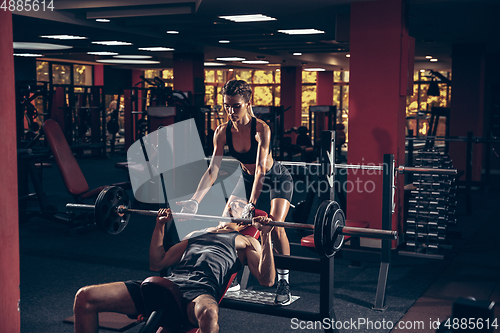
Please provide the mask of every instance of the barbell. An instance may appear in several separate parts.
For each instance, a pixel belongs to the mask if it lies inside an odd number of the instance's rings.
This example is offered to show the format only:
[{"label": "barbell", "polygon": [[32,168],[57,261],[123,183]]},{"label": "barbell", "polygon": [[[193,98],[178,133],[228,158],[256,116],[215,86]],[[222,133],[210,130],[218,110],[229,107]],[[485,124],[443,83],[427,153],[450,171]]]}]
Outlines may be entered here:
[{"label": "barbell", "polygon": [[[408,173],[415,173],[419,174],[426,173],[432,174],[451,175],[455,175],[459,172],[455,169],[446,169],[423,167],[412,167],[403,165],[399,165],[401,166],[395,167],[395,171],[397,171],[401,174]],[[332,166],[336,169],[345,169],[368,170],[383,171],[383,166],[381,165],[348,164],[342,164],[334,163]],[[279,161],[282,165],[287,166],[294,167],[292,166],[301,167],[309,167],[311,166],[320,167],[324,164],[317,162],[305,162],[283,161]],[[239,162],[237,159],[224,157],[220,160],[228,162]],[[205,158],[206,161],[211,161],[212,158]]]},{"label": "barbell", "polygon": [[[269,225],[280,227],[307,230],[313,230],[315,248],[318,254],[329,258],[339,250],[343,244],[345,235],[350,236],[382,239],[387,240],[396,240],[398,236],[396,231],[351,227],[345,226],[345,215],[337,202],[330,200],[325,200],[320,205],[315,215],[314,225],[303,223],[297,223],[277,221],[270,221]],[[70,203],[66,204],[66,208],[70,211],[77,210],[94,211],[96,225],[102,230],[110,234],[120,234],[127,225],[131,214],[151,216],[157,216],[159,211],[134,209],[129,208],[130,202],[124,189],[116,186],[108,186],[99,193],[94,205]],[[252,224],[252,219],[247,219],[196,214],[176,213],[172,213],[173,218],[220,222],[228,222],[244,224]]]}]

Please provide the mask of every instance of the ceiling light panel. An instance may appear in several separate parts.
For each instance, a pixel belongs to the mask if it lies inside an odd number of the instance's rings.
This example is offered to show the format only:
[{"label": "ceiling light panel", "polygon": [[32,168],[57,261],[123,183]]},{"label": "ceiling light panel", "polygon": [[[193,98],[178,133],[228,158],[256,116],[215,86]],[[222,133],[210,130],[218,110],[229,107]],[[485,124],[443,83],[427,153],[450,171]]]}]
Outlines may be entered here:
[{"label": "ceiling light panel", "polygon": [[26,53],[15,53],[12,55],[16,56],[25,57],[41,57],[44,55],[40,54]]},{"label": "ceiling light panel", "polygon": [[121,41],[95,41],[91,43],[94,44],[110,46],[120,46],[129,45],[133,45],[132,43]]},{"label": "ceiling light panel", "polygon": [[211,67],[220,66],[224,66],[227,64],[222,63],[212,62],[206,62],[205,61],[204,66]]},{"label": "ceiling light panel", "polygon": [[219,16],[219,18],[239,23],[246,22],[253,22],[272,21],[277,19],[272,17],[271,17],[261,14],[251,14],[249,15],[239,15],[223,16]]},{"label": "ceiling light panel", "polygon": [[98,18],[97,20],[96,18],[96,22],[107,23],[111,21],[108,19],[102,18]]},{"label": "ceiling light panel", "polygon": [[112,56],[120,54],[115,52],[100,51],[96,51],[94,52],[88,52],[86,53],[90,55],[105,56]]},{"label": "ceiling light panel", "polygon": [[245,61],[246,59],[247,58],[233,57],[219,57],[221,58],[216,58],[216,60],[223,61]]},{"label": "ceiling light panel", "polygon": [[76,40],[87,39],[87,37],[80,36],[66,35],[45,35],[39,37],[46,38],[61,40]]},{"label": "ceiling light panel", "polygon": [[116,58],[125,59],[149,59],[153,57],[149,55],[115,55],[112,57]]},{"label": "ceiling light panel", "polygon": [[36,50],[56,50],[69,49],[74,48],[71,46],[54,44],[46,43],[42,43],[22,42],[14,42],[13,44],[13,48],[15,49]]},{"label": "ceiling light panel", "polygon": [[315,72],[322,71],[327,71],[323,68],[305,68],[304,71],[317,71]]},{"label": "ceiling light panel", "polygon": [[171,30],[166,31],[167,34],[179,34],[179,31]]},{"label": "ceiling light panel", "polygon": [[99,59],[95,61],[98,62],[102,63],[119,64],[157,64],[161,63],[159,61],[151,60],[128,59]]},{"label": "ceiling light panel", "polygon": [[139,50],[144,51],[151,51],[155,52],[162,51],[174,51],[174,49],[173,48],[161,47],[141,47],[143,48],[138,48]]},{"label": "ceiling light panel", "polygon": [[268,64],[269,62],[270,61],[262,60],[244,60],[246,61],[242,61],[242,63],[249,64]]},{"label": "ceiling light panel", "polygon": [[290,35],[300,35],[317,34],[321,34],[325,33],[324,31],[315,29],[287,29],[283,30],[278,30],[278,32]]}]

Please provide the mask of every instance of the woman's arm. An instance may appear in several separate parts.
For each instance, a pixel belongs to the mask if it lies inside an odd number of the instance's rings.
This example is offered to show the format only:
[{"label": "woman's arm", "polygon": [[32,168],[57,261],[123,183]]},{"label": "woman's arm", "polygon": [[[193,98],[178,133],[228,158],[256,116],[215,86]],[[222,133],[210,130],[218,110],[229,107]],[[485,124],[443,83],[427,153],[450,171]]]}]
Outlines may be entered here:
[{"label": "woman's arm", "polygon": [[262,190],[263,184],[263,179],[267,170],[266,169],[267,160],[269,153],[271,138],[271,131],[267,125],[262,125],[261,129],[258,128],[257,133],[256,139],[258,143],[258,148],[257,152],[255,173],[254,177],[254,181],[251,195],[249,199],[249,203],[256,204]]},{"label": "woman's arm", "polygon": [[212,157],[210,164],[208,168],[202,177],[200,181],[196,191],[191,199],[195,200],[199,203],[204,197],[208,192],[215,181],[216,181],[224,152],[224,146],[226,143],[226,135],[225,131],[227,127],[227,123],[218,126],[215,132],[213,141],[214,145],[214,149]]}]

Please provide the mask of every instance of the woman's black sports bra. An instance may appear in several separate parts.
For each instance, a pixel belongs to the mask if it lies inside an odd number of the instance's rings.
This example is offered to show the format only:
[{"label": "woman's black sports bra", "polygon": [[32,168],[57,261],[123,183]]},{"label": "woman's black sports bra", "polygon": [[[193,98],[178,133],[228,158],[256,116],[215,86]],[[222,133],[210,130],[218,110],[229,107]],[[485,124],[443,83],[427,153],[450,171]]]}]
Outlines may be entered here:
[{"label": "woman's black sports bra", "polygon": [[234,148],[232,138],[231,127],[232,129],[232,122],[233,121],[229,120],[226,130],[226,142],[229,148],[229,153],[230,151],[231,156],[239,161],[243,164],[255,164],[257,155],[258,144],[255,138],[256,132],[256,118],[252,116],[251,132],[250,139],[251,143],[251,147],[247,152],[241,153],[237,152]]}]

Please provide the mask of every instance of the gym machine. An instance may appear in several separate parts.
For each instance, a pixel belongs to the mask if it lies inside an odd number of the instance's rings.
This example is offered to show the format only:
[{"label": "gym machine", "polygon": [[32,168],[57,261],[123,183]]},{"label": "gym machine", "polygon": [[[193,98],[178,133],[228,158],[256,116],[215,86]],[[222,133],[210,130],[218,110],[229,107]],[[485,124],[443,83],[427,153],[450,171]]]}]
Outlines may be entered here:
[{"label": "gym machine", "polygon": [[[124,112],[125,120],[125,149],[129,148],[131,144],[147,134],[156,130],[161,126],[167,126],[171,124],[192,118],[194,119],[198,129],[201,141],[205,147],[211,146],[211,141],[207,139],[210,135],[206,113],[210,110],[210,106],[194,106],[192,97],[190,93],[175,90],[171,87],[167,86],[165,81],[158,77],[151,79],[141,76],[141,82],[137,83],[135,87],[124,90],[125,104]],[[149,84],[149,88],[137,87],[137,86],[145,83]]]},{"label": "gym machine", "polygon": [[74,151],[81,154],[84,149],[92,149],[92,156],[106,156],[106,144],[107,140],[104,89],[102,86],[53,85],[53,99],[50,119],[55,120],[60,126],[66,139]]},{"label": "gym machine", "polygon": [[341,155],[341,146],[346,142],[345,128],[341,121],[341,114],[335,105],[318,105],[309,107],[309,127],[310,135],[314,143],[315,156],[319,155],[318,146],[319,148],[318,140],[320,140],[321,131],[335,131],[336,135],[336,151],[337,161],[341,161],[338,159]]},{"label": "gym machine", "polygon": [[284,140],[284,114],[289,108],[286,109],[282,106],[252,106],[253,111],[256,117],[266,122],[269,126],[271,130],[272,136],[272,147],[273,155],[279,160],[283,159],[284,152],[288,149],[286,140]]},{"label": "gym machine", "polygon": [[31,146],[30,142],[36,138],[39,133],[40,125],[45,118],[50,118],[50,112],[52,100],[50,92],[51,92],[48,88],[48,83],[38,83],[35,81],[23,81],[16,81],[16,111],[17,119],[16,123],[18,136],[18,148],[24,148],[28,145]]}]

